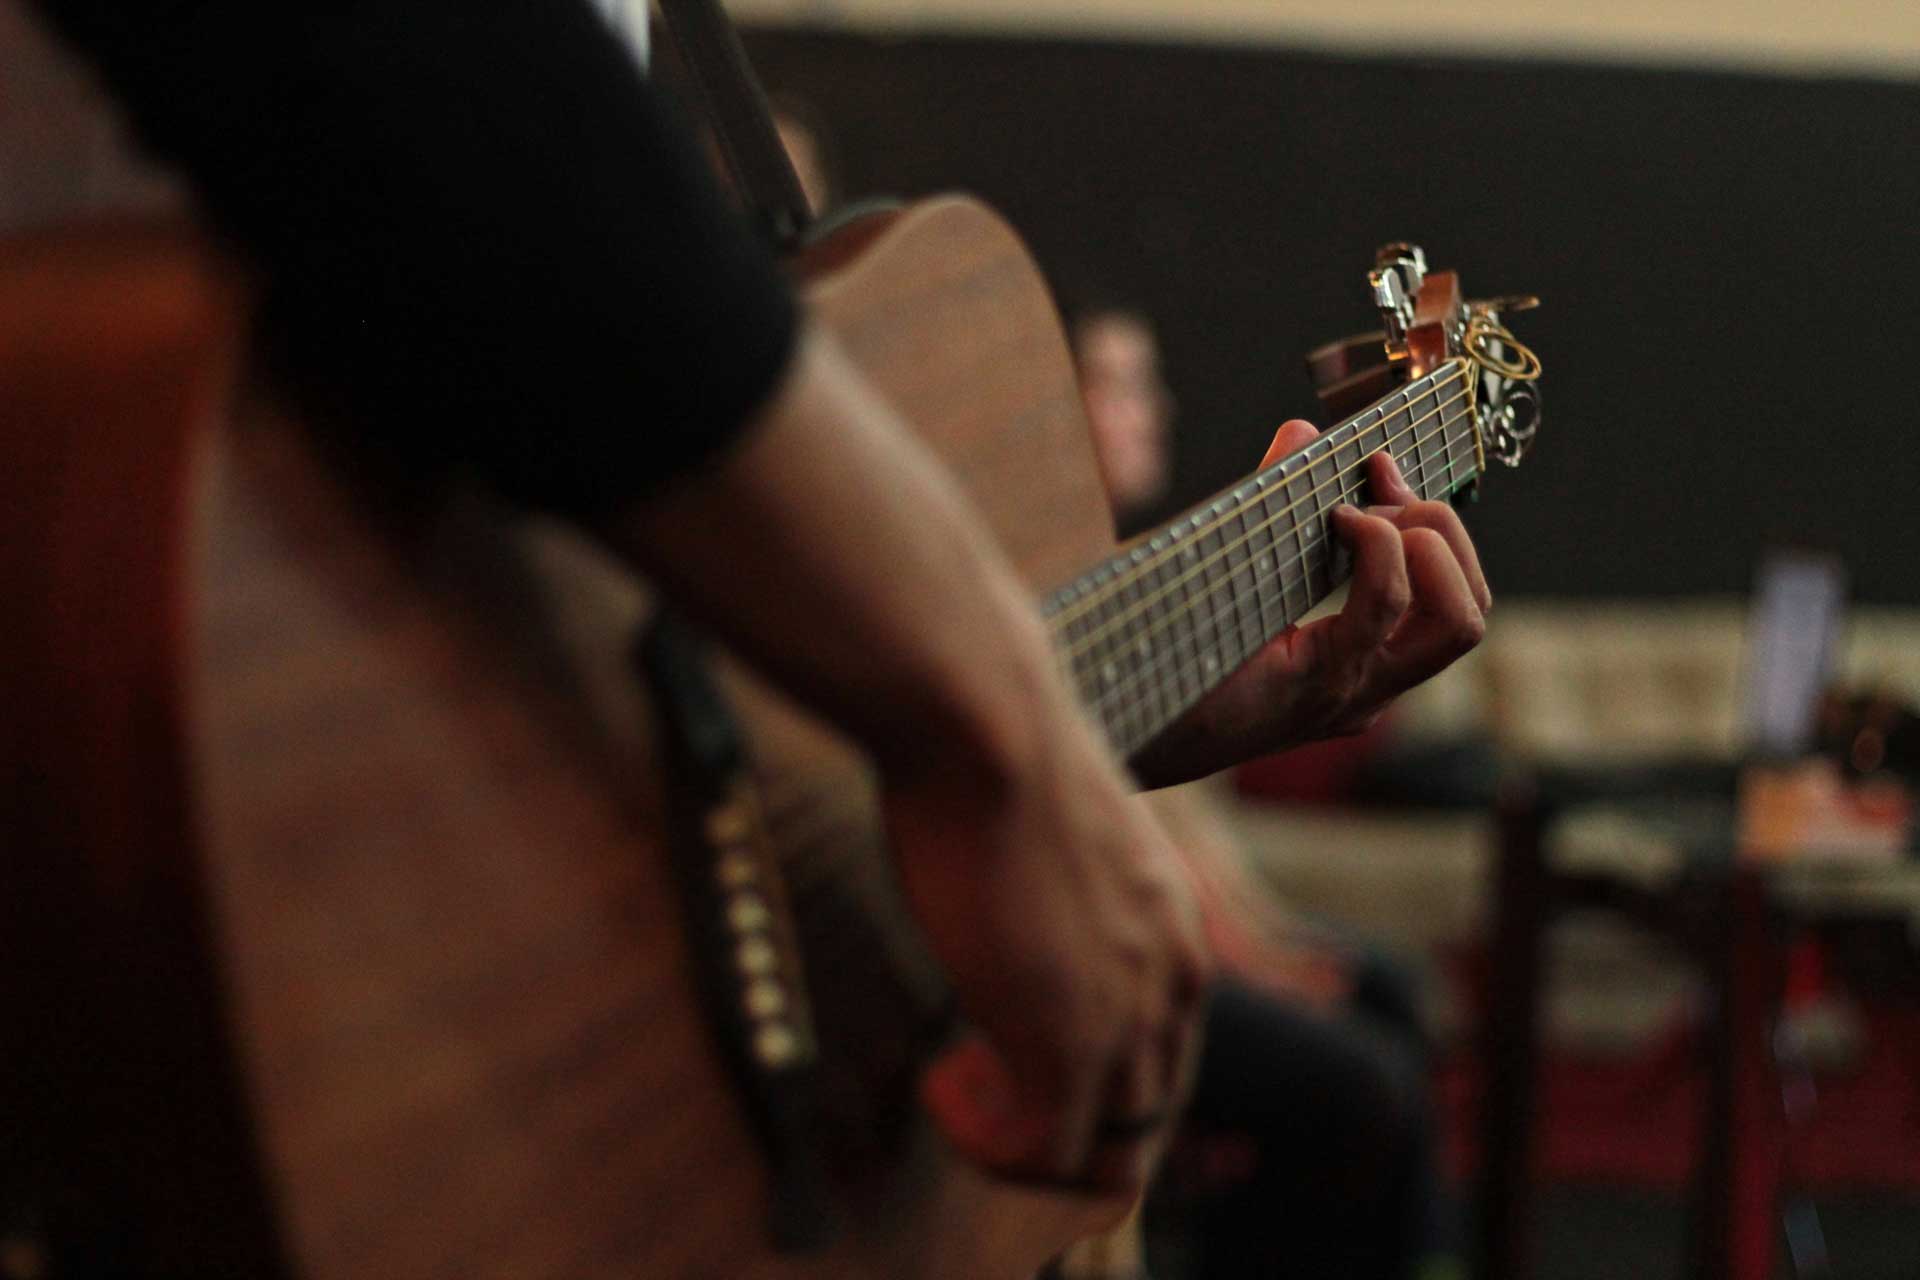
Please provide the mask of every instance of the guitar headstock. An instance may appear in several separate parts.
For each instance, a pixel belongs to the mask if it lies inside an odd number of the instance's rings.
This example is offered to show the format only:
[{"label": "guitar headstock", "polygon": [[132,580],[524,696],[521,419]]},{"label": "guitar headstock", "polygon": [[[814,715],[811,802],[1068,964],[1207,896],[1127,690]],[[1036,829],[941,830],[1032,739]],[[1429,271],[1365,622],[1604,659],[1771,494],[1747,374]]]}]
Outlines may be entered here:
[{"label": "guitar headstock", "polygon": [[1337,420],[1357,412],[1411,380],[1425,376],[1449,362],[1462,362],[1472,382],[1476,433],[1481,459],[1517,467],[1535,439],[1540,419],[1539,359],[1507,329],[1503,316],[1539,305],[1535,297],[1515,296],[1479,301],[1466,300],[1454,271],[1429,271],[1423,251],[1416,245],[1398,242],[1380,248],[1368,276],[1370,295],[1381,316],[1382,329],[1320,347],[1308,356],[1309,370],[1327,412]]}]

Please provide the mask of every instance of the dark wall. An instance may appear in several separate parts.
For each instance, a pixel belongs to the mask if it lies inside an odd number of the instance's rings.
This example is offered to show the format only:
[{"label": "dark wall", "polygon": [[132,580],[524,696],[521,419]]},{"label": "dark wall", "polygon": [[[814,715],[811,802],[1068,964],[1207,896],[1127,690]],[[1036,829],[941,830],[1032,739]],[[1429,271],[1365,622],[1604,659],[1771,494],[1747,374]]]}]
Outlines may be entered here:
[{"label": "dark wall", "polygon": [[1121,294],[1158,319],[1180,412],[1176,500],[1184,506],[1251,468],[1280,418],[1312,411],[1299,355],[1320,341],[1371,325],[1362,275],[1377,242],[1412,237],[1477,293],[1538,292],[1546,305],[1515,324],[1546,361],[1546,422],[1537,451],[1518,475],[1497,474],[1471,518],[1498,590],[1525,595],[1637,596],[1744,591],[1760,550],[1787,543],[1840,551],[1862,600],[1920,604],[1914,512],[1920,481],[1915,299],[1920,250],[1920,86],[1543,64],[1354,61],[1277,50],[965,38],[876,39],[838,34],[755,31],[749,46],[771,89],[803,98],[831,129],[842,190],[852,195],[966,189],[988,198],[1025,234],[1064,297]]}]

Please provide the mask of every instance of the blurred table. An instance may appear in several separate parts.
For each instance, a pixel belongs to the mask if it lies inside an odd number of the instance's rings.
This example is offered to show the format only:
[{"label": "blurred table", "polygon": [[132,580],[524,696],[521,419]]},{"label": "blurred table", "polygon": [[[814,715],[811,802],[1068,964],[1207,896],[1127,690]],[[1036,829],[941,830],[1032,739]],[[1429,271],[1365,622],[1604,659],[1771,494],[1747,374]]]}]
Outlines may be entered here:
[{"label": "blurred table", "polygon": [[1530,1273],[1533,1129],[1546,929],[1564,912],[1598,907],[1675,945],[1703,975],[1708,993],[1703,1138],[1692,1189],[1689,1274],[1701,1280],[1773,1280],[1778,1251],[1780,1191],[1787,1127],[1775,1033],[1785,985],[1787,950],[1794,938],[1816,937],[1833,949],[1839,966],[1874,989],[1920,1003],[1920,864],[1825,860],[1813,855],[1762,865],[1738,857],[1731,768],[1711,766],[1541,775],[1505,786],[1499,799],[1494,919],[1487,1009],[1479,1252],[1483,1280],[1519,1280]]}]

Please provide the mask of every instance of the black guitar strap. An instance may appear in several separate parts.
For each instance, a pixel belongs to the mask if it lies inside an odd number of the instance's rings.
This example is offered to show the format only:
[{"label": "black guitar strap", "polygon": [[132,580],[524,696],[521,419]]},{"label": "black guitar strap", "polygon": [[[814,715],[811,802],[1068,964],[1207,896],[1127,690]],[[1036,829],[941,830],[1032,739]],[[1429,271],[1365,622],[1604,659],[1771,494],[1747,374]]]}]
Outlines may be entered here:
[{"label": "black guitar strap", "polygon": [[667,30],[683,63],[754,224],[776,250],[784,252],[797,248],[812,219],[809,203],[776,129],[765,94],[746,57],[739,36],[717,0],[659,0]]},{"label": "black guitar strap", "polygon": [[[828,1178],[815,1140],[818,1109],[818,1049],[784,874],[765,827],[763,805],[744,732],[711,671],[704,639],[683,619],[665,608],[651,622],[637,656],[656,714],[668,802],[668,844],[703,1006],[767,1162],[770,1192],[770,1233],[776,1249],[792,1253],[818,1252],[838,1234]],[[773,124],[767,102],[730,22],[715,0],[661,0],[662,12],[754,224],[778,252],[797,246],[811,218],[807,201]]]},{"label": "black guitar strap", "polygon": [[802,1253],[826,1248],[837,1234],[829,1184],[816,1142],[819,1060],[817,1042],[783,869],[768,836],[762,798],[741,726],[711,673],[702,639],[680,617],[663,611],[647,629],[637,657],[652,696],[667,805],[667,850],[682,901],[682,917],[702,1006],[768,1164],[771,1238],[780,1251]]}]

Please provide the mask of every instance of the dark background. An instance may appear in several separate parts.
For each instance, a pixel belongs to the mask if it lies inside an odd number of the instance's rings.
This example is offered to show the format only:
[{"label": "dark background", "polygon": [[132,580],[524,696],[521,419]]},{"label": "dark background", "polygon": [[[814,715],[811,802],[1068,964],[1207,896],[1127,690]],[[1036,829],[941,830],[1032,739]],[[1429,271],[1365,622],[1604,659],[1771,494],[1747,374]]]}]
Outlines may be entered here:
[{"label": "dark background", "polygon": [[771,91],[800,97],[828,128],[842,196],[970,190],[1001,209],[1027,238],[1061,296],[1129,299],[1158,321],[1179,413],[1175,509],[1220,488],[1254,465],[1280,419],[1314,412],[1299,356],[1322,341],[1372,326],[1363,276],[1376,244],[1405,237],[1424,244],[1434,265],[1458,267],[1470,295],[1538,292],[1546,305],[1514,322],[1547,365],[1542,440],[1519,474],[1495,474],[1471,520],[1497,590],[1509,595],[1626,597],[1745,592],[1758,553],[1781,544],[1839,551],[1862,601],[1920,605],[1913,555],[1920,389],[1914,386],[1916,265],[1920,254],[1920,86],[1544,63],[1366,61],[1270,49],[998,38],[880,38],[781,29],[748,32],[749,49]]}]

